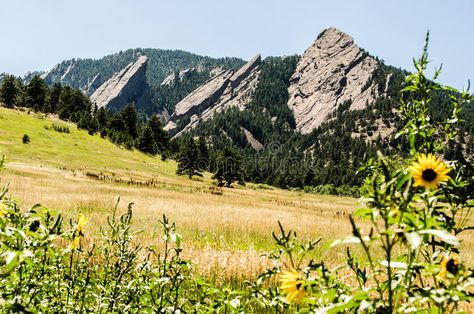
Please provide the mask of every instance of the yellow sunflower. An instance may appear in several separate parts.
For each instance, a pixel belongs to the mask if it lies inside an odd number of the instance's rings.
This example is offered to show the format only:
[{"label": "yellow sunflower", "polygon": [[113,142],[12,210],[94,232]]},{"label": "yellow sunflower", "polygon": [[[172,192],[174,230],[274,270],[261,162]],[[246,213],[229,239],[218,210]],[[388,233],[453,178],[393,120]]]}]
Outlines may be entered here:
[{"label": "yellow sunflower", "polygon": [[452,253],[449,257],[445,257],[441,263],[441,265],[440,263],[441,270],[438,274],[438,278],[442,280],[444,280],[448,279],[448,275],[453,276],[454,276],[458,273],[460,266],[459,255],[455,253]]},{"label": "yellow sunflower", "polygon": [[409,168],[410,171],[414,179],[414,186],[422,186],[428,189],[436,189],[440,183],[448,182],[450,176],[446,175],[451,171],[447,167],[445,163],[431,154],[426,155],[422,154],[418,157],[418,161],[414,162]]},{"label": "yellow sunflower", "polygon": [[4,217],[7,213],[7,209],[5,203],[2,201],[0,201],[0,218]]},{"label": "yellow sunflower", "polygon": [[293,269],[294,270],[288,271],[284,271],[279,277],[281,284],[280,288],[281,288],[287,299],[291,303],[297,303],[297,304],[301,303],[306,295],[305,287],[305,283],[301,276],[297,271]]},{"label": "yellow sunflower", "polygon": [[84,235],[83,232],[85,225],[87,222],[87,218],[82,214],[80,214],[78,220],[78,222],[76,228],[73,239],[69,247],[70,250],[75,250],[79,247],[80,241],[80,237]]},{"label": "yellow sunflower", "polygon": [[77,237],[75,235],[69,247],[69,250],[75,250],[79,247],[80,241],[80,237]]},{"label": "yellow sunflower", "polygon": [[83,235],[83,231],[85,226],[87,222],[87,218],[82,214],[80,214],[78,219],[77,230],[77,234],[79,235]]}]

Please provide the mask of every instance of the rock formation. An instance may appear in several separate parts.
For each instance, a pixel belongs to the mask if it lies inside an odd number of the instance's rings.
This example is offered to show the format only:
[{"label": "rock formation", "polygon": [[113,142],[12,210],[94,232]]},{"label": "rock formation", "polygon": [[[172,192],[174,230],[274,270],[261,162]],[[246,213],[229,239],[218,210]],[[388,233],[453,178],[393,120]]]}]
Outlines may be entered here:
[{"label": "rock formation", "polygon": [[368,81],[378,66],[378,62],[354,44],[352,37],[334,28],[329,28],[322,32],[312,46],[307,49],[298,63],[296,70],[290,81],[288,106],[293,110],[297,128],[302,133],[309,133],[327,120],[329,115],[335,111],[341,104],[351,100],[350,110],[361,109],[365,108],[366,104],[375,100],[376,90],[375,86],[367,86]]},{"label": "rock formation", "polygon": [[246,129],[242,127],[240,127],[241,130],[244,134],[247,140],[247,141],[253,149],[258,150],[260,150],[264,148],[263,144],[255,138],[251,132]]},{"label": "rock formation", "polygon": [[184,117],[189,117],[190,121],[176,136],[181,134],[196,126],[200,121],[204,121],[210,119],[217,113],[232,107],[237,107],[242,110],[250,103],[251,97],[257,86],[260,74],[261,56],[257,55],[238,70],[226,70],[214,71],[215,75],[176,105],[175,111],[171,117],[171,121],[167,124],[166,129],[170,130],[176,128],[176,121]]},{"label": "rock formation", "polygon": [[173,114],[172,118],[176,117],[177,118],[187,115],[191,115],[199,113],[218,100],[221,96],[229,83],[229,81],[233,74],[234,70],[229,70],[227,71],[223,71],[213,77],[187,96],[175,106],[175,111]]},{"label": "rock formation", "polygon": [[170,86],[174,84],[177,80],[182,81],[184,80],[192,74],[196,72],[196,69],[194,68],[190,68],[192,69],[185,69],[180,71],[176,74],[177,73],[173,73],[168,76],[162,81],[161,85],[164,86]]},{"label": "rock formation", "polygon": [[148,63],[148,58],[145,56],[140,56],[136,62],[131,63],[119,72],[114,75],[97,89],[91,96],[91,101],[99,107],[105,107],[114,111],[118,111],[119,110],[128,103],[134,102],[138,108],[142,105],[146,106],[149,101],[149,88],[145,76]]},{"label": "rock formation", "polygon": [[83,91],[85,94],[90,95],[102,85],[100,84],[102,77],[101,78],[101,73],[97,73],[90,81],[89,79],[87,86]]}]

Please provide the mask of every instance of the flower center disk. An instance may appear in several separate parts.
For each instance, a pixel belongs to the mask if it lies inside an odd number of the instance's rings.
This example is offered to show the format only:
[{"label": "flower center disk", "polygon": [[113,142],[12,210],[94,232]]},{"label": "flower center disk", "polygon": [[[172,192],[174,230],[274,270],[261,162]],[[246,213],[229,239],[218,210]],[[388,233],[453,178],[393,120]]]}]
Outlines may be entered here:
[{"label": "flower center disk", "polygon": [[436,176],[437,176],[436,172],[432,169],[427,169],[422,172],[422,178],[426,181],[430,182],[434,180],[435,180]]}]

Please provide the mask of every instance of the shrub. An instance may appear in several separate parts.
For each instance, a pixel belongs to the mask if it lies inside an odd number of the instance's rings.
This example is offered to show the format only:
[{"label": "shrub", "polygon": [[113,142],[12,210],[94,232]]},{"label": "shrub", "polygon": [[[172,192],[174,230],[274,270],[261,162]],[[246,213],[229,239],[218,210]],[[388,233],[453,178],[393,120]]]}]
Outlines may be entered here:
[{"label": "shrub", "polygon": [[55,124],[56,123],[52,123],[51,126],[44,125],[46,126],[43,127],[47,130],[49,130],[51,129],[57,132],[62,133],[70,133],[70,130],[68,126]]},{"label": "shrub", "polygon": [[26,134],[24,134],[22,138],[22,140],[23,144],[27,144],[30,143],[30,137]]}]

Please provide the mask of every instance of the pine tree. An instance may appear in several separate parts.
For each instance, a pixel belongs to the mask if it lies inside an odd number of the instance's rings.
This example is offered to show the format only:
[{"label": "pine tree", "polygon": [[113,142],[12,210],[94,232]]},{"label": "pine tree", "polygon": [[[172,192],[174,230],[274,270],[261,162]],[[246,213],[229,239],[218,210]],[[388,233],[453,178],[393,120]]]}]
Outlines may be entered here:
[{"label": "pine tree", "polygon": [[204,171],[205,170],[209,170],[210,158],[210,152],[206,139],[202,136],[200,136],[197,141],[197,145],[199,152],[199,166],[200,170]]},{"label": "pine tree", "polygon": [[121,113],[121,115],[126,126],[126,131],[130,136],[131,138],[136,139],[138,135],[138,121],[136,109],[134,103],[132,103],[125,106]]},{"label": "pine tree", "polygon": [[59,83],[55,83],[51,88],[49,95],[48,103],[47,107],[47,111],[51,113],[56,113],[58,110],[59,106],[59,102],[62,89],[62,85]]},{"label": "pine tree", "polygon": [[168,133],[164,130],[163,129],[163,123],[162,125],[160,118],[156,115],[154,115],[148,120],[147,125],[151,130],[153,133],[153,139],[155,144],[156,144],[158,151],[159,152],[163,153],[164,151],[169,149],[169,141],[170,141]]},{"label": "pine tree", "polygon": [[200,172],[199,165],[199,160],[200,156],[199,149],[195,142],[193,138],[191,138],[185,142],[184,146],[181,151],[179,160],[178,161],[178,165],[177,174],[180,175],[187,174],[191,180],[193,176],[203,176]]},{"label": "pine tree", "polygon": [[158,152],[158,148],[155,141],[154,137],[154,133],[152,129],[148,125],[143,128],[143,129],[137,140],[136,148],[143,152],[153,155],[154,155]]},{"label": "pine tree", "polygon": [[13,75],[9,75],[5,76],[0,87],[0,99],[4,104],[5,106],[9,108],[13,108],[14,105],[17,104],[17,100],[19,91],[19,88]]},{"label": "pine tree", "polygon": [[212,178],[217,180],[219,186],[231,187],[234,182],[244,186],[245,184],[243,177],[244,177],[243,173],[242,158],[241,154],[235,149],[229,146],[225,147],[218,158],[215,173]]},{"label": "pine tree", "polygon": [[70,86],[65,86],[61,91],[59,98],[58,106],[58,110],[57,112],[59,116],[59,118],[65,120],[70,119],[71,116],[73,112],[72,111],[71,105],[73,102],[73,90]]},{"label": "pine tree", "polygon": [[108,127],[108,116],[107,112],[104,107],[102,107],[97,110],[97,119],[99,126],[100,129],[104,129]]},{"label": "pine tree", "polygon": [[43,79],[39,76],[34,76],[33,78],[26,87],[26,101],[27,106],[32,108],[36,111],[44,111],[46,102],[47,93],[48,89]]}]

